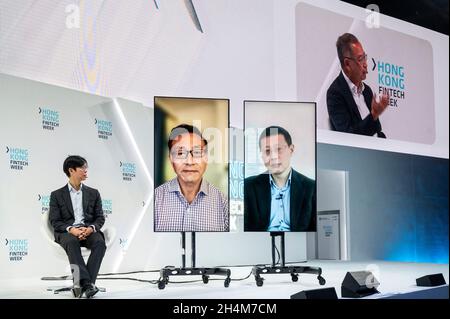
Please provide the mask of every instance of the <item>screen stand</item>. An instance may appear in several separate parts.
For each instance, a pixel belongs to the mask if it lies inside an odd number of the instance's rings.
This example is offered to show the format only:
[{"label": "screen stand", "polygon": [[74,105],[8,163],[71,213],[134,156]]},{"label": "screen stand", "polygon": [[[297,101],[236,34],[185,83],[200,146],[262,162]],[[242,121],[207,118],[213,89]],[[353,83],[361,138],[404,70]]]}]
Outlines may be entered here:
[{"label": "screen stand", "polygon": [[158,288],[163,290],[169,282],[169,276],[183,276],[198,275],[202,276],[203,283],[207,284],[209,280],[209,276],[212,275],[226,276],[224,281],[224,285],[227,289],[231,281],[230,277],[231,273],[230,269],[217,267],[211,268],[196,267],[195,262],[196,257],[195,248],[196,250],[195,237],[196,233],[191,231],[191,267],[189,268],[186,267],[186,233],[181,231],[181,244],[182,252],[181,256],[182,262],[182,267],[178,268],[170,266],[165,267],[160,270],[160,277],[158,281]]},{"label": "screen stand", "polygon": [[[293,282],[298,282],[298,273],[313,274],[318,274],[317,278],[320,285],[324,285],[326,283],[325,279],[321,275],[323,270],[319,267],[299,266],[285,266],[285,232],[271,232],[272,260],[272,266],[259,265],[252,267],[252,273],[255,277],[255,280],[258,287],[263,286],[263,282],[264,278],[261,277],[261,274],[290,274]],[[275,254],[275,237],[280,236],[281,246],[281,265],[276,267]]]}]

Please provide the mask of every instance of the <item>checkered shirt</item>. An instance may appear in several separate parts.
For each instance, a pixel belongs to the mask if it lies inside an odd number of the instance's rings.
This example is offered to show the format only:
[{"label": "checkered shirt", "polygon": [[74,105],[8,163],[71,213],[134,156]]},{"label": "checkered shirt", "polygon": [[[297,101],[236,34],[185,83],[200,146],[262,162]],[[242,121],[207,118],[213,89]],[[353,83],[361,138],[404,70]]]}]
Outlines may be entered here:
[{"label": "checkered shirt", "polygon": [[154,230],[157,232],[225,232],[229,230],[229,212],[228,201],[224,194],[210,183],[203,179],[201,183],[200,189],[193,201],[189,204],[182,194],[177,178],[175,178],[155,188],[155,199]]}]

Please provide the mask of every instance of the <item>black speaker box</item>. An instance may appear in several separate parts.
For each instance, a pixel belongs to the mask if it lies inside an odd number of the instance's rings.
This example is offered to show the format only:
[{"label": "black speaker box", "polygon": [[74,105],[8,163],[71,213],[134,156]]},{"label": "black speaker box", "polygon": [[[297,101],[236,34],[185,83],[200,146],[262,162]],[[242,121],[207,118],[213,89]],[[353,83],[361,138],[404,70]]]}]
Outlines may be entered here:
[{"label": "black speaker box", "polygon": [[378,293],[377,287],[379,286],[379,283],[372,273],[369,271],[357,271],[353,272],[347,272],[341,286],[341,291],[342,297],[355,298],[359,298],[367,296]]},{"label": "black speaker box", "polygon": [[442,273],[437,273],[439,274],[432,274],[424,276],[421,277],[416,279],[416,282],[417,286],[433,287],[434,286],[445,285],[446,283]]},{"label": "black speaker box", "polygon": [[325,288],[310,290],[305,290],[297,293],[290,296],[290,299],[338,299],[334,286],[330,288]]}]

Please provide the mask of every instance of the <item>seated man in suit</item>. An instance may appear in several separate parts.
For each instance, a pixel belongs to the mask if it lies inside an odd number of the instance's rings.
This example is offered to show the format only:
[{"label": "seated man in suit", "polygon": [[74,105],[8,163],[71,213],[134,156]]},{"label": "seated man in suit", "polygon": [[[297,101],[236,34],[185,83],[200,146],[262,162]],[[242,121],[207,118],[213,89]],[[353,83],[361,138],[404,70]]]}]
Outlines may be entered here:
[{"label": "seated man in suit", "polygon": [[[72,269],[77,268],[73,271],[74,277],[74,287],[72,290],[74,296],[78,298],[85,294],[87,298],[93,297],[98,291],[95,283],[106,249],[104,236],[100,229],[105,222],[105,218],[103,214],[101,198],[98,190],[89,187],[81,183],[87,178],[87,161],[83,158],[79,156],[70,156],[64,161],[63,168],[64,172],[69,178],[68,184],[57,190],[52,192],[50,198],[50,203],[49,220],[54,229],[55,241],[63,247],[67,254]],[[91,250],[87,265],[82,257],[81,250],[82,246]]]},{"label": "seated man in suit", "polygon": [[278,126],[270,126],[263,131],[259,138],[259,145],[263,162],[267,169],[267,172],[254,176],[249,177],[244,180],[244,231],[268,231],[272,232],[293,231],[316,231],[316,192],[315,181],[299,173],[292,168],[290,162],[295,149],[289,132]]},{"label": "seated man in suit", "polygon": [[366,79],[367,71],[367,56],[361,44],[353,34],[346,33],[339,37],[336,44],[338,57],[341,65],[342,71],[330,86],[327,92],[327,107],[332,130],[343,132],[372,136],[376,133],[379,138],[386,138],[382,130],[379,117],[387,107],[389,102],[389,95],[383,95],[378,102],[376,97],[369,86],[362,81]]}]

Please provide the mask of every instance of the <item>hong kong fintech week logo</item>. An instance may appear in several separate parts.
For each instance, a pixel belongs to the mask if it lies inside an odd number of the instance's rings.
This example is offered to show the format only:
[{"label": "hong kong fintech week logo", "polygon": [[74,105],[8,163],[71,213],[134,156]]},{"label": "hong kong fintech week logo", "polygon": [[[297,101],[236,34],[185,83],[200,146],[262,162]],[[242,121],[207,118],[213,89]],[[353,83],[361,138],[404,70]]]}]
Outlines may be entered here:
[{"label": "hong kong fintech week logo", "polygon": [[23,170],[25,166],[29,166],[29,153],[28,149],[19,148],[6,146],[6,153],[9,154],[9,161],[10,169],[13,170]]},{"label": "hong kong fintech week logo", "polygon": [[103,213],[106,218],[109,217],[112,213],[112,200],[110,199],[102,199],[102,207]]},{"label": "hong kong fintech week logo", "polygon": [[46,108],[43,108],[39,107],[39,114],[42,114],[42,127],[44,130],[48,130],[53,131],[55,128],[60,126],[60,119],[59,112],[57,111]]},{"label": "hong kong fintech week logo", "polygon": [[136,176],[136,166],[134,163],[120,162],[120,166],[122,171],[122,176],[124,181],[132,181]]},{"label": "hong kong fintech week logo", "polygon": [[113,135],[113,131],[112,122],[110,121],[103,120],[95,118],[95,124],[97,128],[98,136],[98,138],[102,139],[107,140]]},{"label": "hong kong fintech week logo", "polygon": [[9,248],[8,256],[9,254],[9,261],[12,262],[22,261],[24,257],[28,255],[28,239],[9,239],[5,238],[5,245]]},{"label": "hong kong fintech week logo", "polygon": [[405,67],[400,65],[395,64],[380,60],[376,61],[372,57],[373,66],[372,70],[377,69],[378,75],[377,79],[379,88],[378,89],[378,94],[389,94],[389,106],[394,107],[399,107],[401,103],[405,98],[405,92],[406,88],[405,84],[406,80],[405,71]]},{"label": "hong kong fintech week logo", "polygon": [[49,212],[49,208],[50,196],[48,195],[44,195],[38,194],[38,201],[41,202],[41,213],[43,214]]}]

